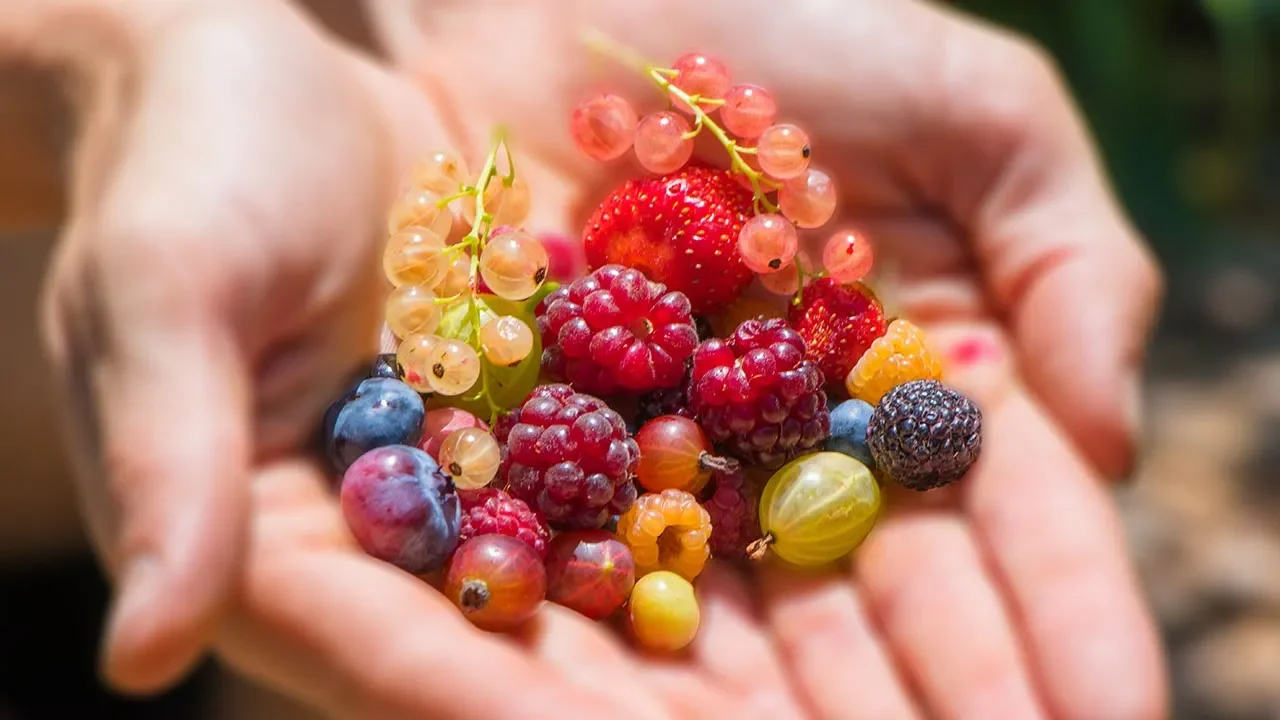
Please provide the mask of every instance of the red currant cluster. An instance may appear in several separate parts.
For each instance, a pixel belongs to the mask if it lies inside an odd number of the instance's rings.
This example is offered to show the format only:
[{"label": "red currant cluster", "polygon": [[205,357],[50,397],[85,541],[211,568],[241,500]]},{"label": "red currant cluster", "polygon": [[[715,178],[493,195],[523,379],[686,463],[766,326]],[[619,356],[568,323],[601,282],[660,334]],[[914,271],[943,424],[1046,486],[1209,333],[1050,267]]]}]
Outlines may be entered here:
[{"label": "red currant cluster", "polygon": [[[603,201],[583,230],[582,247],[590,272],[547,279],[556,247],[522,230],[530,198],[500,137],[474,178],[456,154],[439,152],[418,168],[413,187],[393,208],[384,266],[392,288],[385,317],[398,350],[333,407],[326,420],[329,456],[342,477],[341,502],[349,527],[366,552],[431,580],[478,626],[504,630],[526,621],[546,599],[598,620],[625,609],[632,635],[644,647],[676,651],[693,640],[700,618],[692,584],[711,558],[745,561],[770,551],[789,563],[820,566],[850,553],[875,525],[884,480],[925,491],[960,479],[979,455],[981,415],[971,401],[940,384],[941,365],[919,329],[902,318],[887,323],[881,303],[859,280],[871,269],[872,251],[863,235],[844,230],[827,239],[821,272],[802,268],[799,231],[821,227],[835,214],[836,190],[827,174],[810,166],[809,137],[796,125],[777,122],[777,102],[764,87],[732,84],[724,63],[696,52],[680,57],[670,68],[640,67],[670,102],[670,109],[639,118],[630,102],[613,94],[592,98],[575,110],[570,129],[582,152],[600,161],[621,158],[631,147],[648,174],[630,180]],[[717,138],[727,153],[727,169],[692,161],[694,137],[704,130]],[[744,295],[755,278],[774,295],[767,302]]]}]

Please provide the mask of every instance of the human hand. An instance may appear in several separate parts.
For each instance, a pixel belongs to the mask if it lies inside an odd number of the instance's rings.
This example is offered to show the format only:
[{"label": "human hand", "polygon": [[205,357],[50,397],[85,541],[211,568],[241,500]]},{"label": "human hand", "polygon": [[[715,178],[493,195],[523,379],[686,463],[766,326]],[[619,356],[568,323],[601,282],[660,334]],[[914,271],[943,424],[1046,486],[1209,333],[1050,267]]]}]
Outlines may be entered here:
[{"label": "human hand", "polygon": [[812,576],[773,568],[759,578],[764,600],[758,619],[742,626],[743,638],[769,632],[807,706],[825,717],[1163,717],[1166,697],[1158,643],[1136,587],[1102,479],[1128,473],[1137,425],[1137,373],[1160,285],[1154,266],[1109,193],[1089,139],[1048,60],[1027,44],[939,8],[905,0],[864,1],[834,17],[830,6],[668,2],[560,4],[558,14],[541,3],[474,3],[463,10],[404,0],[378,3],[393,51],[441,95],[471,112],[466,128],[502,121],[514,127],[524,149],[559,174],[563,187],[557,202],[579,221],[611,182],[601,176],[635,169],[586,163],[571,147],[564,118],[594,85],[622,89],[634,99],[646,91],[618,76],[608,77],[575,40],[581,25],[593,26],[655,59],[694,49],[718,55],[742,79],[774,89],[784,111],[811,132],[816,160],[842,185],[844,214],[876,240],[880,264],[896,268],[894,310],[923,323],[950,359],[951,381],[979,401],[986,416],[984,459],[962,486],[921,497],[890,492],[889,512],[855,556],[851,574]]}]

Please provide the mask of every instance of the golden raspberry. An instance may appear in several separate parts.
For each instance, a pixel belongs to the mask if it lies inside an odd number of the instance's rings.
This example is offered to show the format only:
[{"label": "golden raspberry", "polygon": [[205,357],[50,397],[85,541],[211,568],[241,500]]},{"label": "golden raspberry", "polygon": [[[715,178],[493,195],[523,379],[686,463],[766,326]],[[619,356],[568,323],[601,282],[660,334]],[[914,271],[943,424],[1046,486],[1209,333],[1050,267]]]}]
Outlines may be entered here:
[{"label": "golden raspberry", "polygon": [[877,404],[883,395],[893,388],[907,382],[919,380],[940,380],[942,376],[941,359],[929,346],[922,330],[905,319],[898,319],[890,323],[885,335],[875,340],[849,373],[844,383],[851,397],[863,400],[873,405]]},{"label": "golden raspberry", "polygon": [[631,550],[635,565],[637,577],[659,570],[674,572],[692,581],[702,570],[710,554],[709,541],[712,529],[710,515],[690,493],[669,488],[659,493],[641,495],[631,508],[618,519],[617,535]]}]

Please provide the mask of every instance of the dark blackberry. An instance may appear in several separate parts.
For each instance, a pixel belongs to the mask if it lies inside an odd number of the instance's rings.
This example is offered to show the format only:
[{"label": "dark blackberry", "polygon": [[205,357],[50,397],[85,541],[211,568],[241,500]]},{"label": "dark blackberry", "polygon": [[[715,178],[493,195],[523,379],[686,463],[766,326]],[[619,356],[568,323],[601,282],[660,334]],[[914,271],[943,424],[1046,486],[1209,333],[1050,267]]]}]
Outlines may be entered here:
[{"label": "dark blackberry", "polygon": [[883,396],[871,416],[867,433],[868,445],[880,472],[899,484],[913,490],[926,491],[947,485],[961,478],[978,459],[981,448],[981,411],[970,399],[935,380],[916,380],[894,387]]}]

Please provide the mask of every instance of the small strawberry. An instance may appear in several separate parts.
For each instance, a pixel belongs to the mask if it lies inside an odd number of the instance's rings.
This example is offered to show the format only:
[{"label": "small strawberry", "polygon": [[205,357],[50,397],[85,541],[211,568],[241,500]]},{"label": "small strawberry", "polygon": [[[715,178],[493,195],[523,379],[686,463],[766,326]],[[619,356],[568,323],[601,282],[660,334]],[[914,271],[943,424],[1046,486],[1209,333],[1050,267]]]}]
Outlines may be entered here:
[{"label": "small strawberry", "polygon": [[800,304],[792,306],[789,317],[790,323],[804,339],[809,356],[818,363],[829,383],[839,384],[876,339],[886,334],[886,324],[882,307],[870,289],[860,283],[841,284],[830,278],[821,278],[805,286]]},{"label": "small strawberry", "polygon": [[671,174],[630,180],[602,202],[586,225],[583,238],[588,264],[592,269],[616,263],[643,271],[650,279],[688,296],[695,314],[715,314],[736,300],[754,276],[742,261],[737,250],[737,238],[745,222],[753,215],[752,193],[738,185],[729,171],[691,165]]}]

